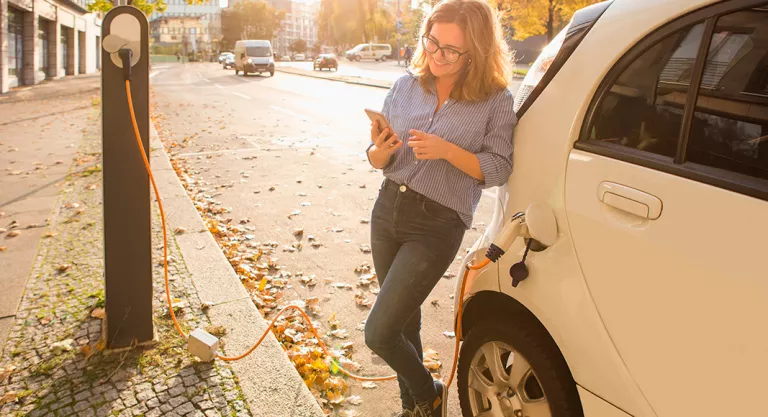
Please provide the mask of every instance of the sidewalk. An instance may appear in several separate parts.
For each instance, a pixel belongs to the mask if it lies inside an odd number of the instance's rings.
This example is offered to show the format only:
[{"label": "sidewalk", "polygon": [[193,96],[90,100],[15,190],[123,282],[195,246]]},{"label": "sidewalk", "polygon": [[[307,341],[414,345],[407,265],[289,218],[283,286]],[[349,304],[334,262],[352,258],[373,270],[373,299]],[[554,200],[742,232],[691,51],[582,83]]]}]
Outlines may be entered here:
[{"label": "sidewalk", "polygon": [[[0,160],[8,169],[0,173],[0,228],[0,264],[5,271],[15,264],[17,278],[10,281],[4,273],[0,285],[17,295],[3,304],[11,325],[7,341],[0,340],[0,415],[155,416],[319,416],[321,410],[273,335],[247,360],[233,363],[225,362],[201,363],[186,352],[185,343],[174,330],[166,308],[162,269],[162,243],[159,216],[153,205],[154,318],[157,341],[154,345],[115,352],[103,351],[102,322],[104,312],[101,147],[98,93],[99,77],[86,81],[54,83],[5,96],[0,101],[0,149],[19,149],[11,154],[16,160]],[[171,234],[169,241],[171,289],[181,326],[187,331],[199,327],[223,337],[225,354],[239,353],[267,327],[203,224],[171,168],[157,138],[153,137],[153,163],[172,231],[184,222],[189,234]],[[28,253],[28,263],[14,260]],[[202,301],[212,303],[205,314]],[[29,217],[34,212],[40,219]]]}]

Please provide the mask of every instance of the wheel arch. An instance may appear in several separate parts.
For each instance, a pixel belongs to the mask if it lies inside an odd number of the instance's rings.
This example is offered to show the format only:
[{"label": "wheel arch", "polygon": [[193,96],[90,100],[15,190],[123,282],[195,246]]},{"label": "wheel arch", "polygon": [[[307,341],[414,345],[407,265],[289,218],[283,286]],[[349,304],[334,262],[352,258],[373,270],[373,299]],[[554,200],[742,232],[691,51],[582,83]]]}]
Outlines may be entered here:
[{"label": "wheel arch", "polygon": [[474,327],[483,322],[484,319],[489,316],[506,320],[513,320],[526,321],[539,328],[542,334],[546,336],[568,367],[569,372],[573,379],[573,373],[571,367],[554,339],[548,330],[534,314],[520,302],[506,294],[494,291],[480,291],[469,299],[463,309],[462,322],[462,332],[461,336],[463,340]]}]

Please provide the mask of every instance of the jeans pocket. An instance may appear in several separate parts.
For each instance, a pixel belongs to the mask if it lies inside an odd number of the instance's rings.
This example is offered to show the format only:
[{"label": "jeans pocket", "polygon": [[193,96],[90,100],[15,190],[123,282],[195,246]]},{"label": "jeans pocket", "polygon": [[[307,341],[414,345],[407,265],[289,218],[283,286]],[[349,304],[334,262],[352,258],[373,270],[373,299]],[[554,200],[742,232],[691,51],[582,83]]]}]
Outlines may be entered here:
[{"label": "jeans pocket", "polygon": [[421,206],[422,212],[429,218],[443,222],[456,222],[459,218],[457,212],[441,204],[434,201],[426,199],[422,201]]}]

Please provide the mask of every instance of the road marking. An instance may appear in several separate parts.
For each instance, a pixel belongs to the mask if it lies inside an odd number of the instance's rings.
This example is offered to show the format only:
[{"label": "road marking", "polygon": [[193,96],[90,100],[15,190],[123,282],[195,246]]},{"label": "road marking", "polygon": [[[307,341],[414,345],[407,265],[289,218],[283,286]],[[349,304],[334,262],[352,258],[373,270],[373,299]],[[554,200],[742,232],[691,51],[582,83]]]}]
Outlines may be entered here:
[{"label": "road marking", "polygon": [[276,106],[270,105],[269,108],[295,117],[304,119],[308,117],[307,116]]},{"label": "road marking", "polygon": [[157,75],[157,74],[161,73],[165,71],[166,70],[162,69],[160,70],[154,71],[150,73],[149,77],[150,79]]},{"label": "road marking", "polygon": [[224,87],[218,84],[215,84],[216,87],[220,89],[224,89]]},{"label": "road marking", "polygon": [[197,74],[201,79],[202,80],[206,82],[210,82],[210,80],[209,80],[203,76],[200,72],[197,72]]},{"label": "road marking", "polygon": [[246,151],[258,151],[261,149],[258,147],[256,148],[242,148],[225,150],[213,151],[196,152],[176,154],[175,156],[183,157],[196,156],[210,155],[217,154],[221,154],[234,153]]},{"label": "road marking", "polygon": [[237,92],[232,92],[232,94],[236,95],[243,98],[250,100],[252,98],[244,94]]}]

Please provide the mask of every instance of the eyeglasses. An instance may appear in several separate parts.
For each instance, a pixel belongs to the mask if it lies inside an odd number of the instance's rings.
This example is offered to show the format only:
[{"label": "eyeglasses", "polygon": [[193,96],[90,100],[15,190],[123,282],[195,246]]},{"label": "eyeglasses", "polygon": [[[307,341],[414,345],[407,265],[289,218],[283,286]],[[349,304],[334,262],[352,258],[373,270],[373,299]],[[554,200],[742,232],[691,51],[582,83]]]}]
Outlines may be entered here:
[{"label": "eyeglasses", "polygon": [[457,62],[464,54],[468,53],[468,51],[464,52],[460,52],[452,47],[441,47],[437,41],[426,35],[422,35],[422,43],[425,50],[431,55],[435,55],[438,51],[442,51],[442,56],[447,62],[452,64]]}]

